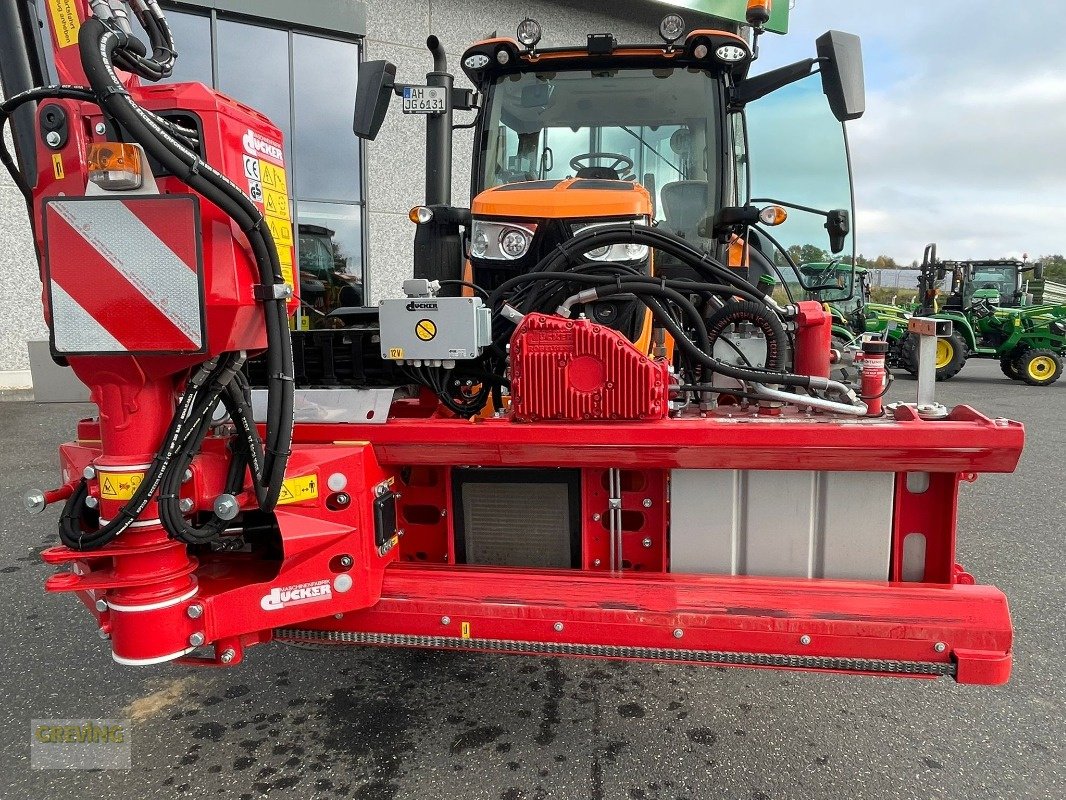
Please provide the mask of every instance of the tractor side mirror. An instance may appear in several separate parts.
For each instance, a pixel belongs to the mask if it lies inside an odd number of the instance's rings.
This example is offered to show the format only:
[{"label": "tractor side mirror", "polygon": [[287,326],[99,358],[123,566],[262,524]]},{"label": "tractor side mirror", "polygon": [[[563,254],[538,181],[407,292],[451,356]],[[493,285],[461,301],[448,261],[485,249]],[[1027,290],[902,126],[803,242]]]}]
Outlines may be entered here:
[{"label": "tractor side mirror", "polygon": [[1044,267],[1043,263],[1038,263],[1032,266],[1033,276],[1033,280],[1044,280]]},{"label": "tractor side mirror", "polygon": [[816,40],[823,90],[828,99],[832,111],[837,120],[843,122],[860,118],[865,112],[865,92],[861,43],[858,36],[838,31],[828,31]]},{"label": "tractor side mirror", "polygon": [[845,247],[847,238],[850,232],[850,213],[845,209],[833,209],[827,213],[827,220],[825,226],[830,238],[830,249],[833,254],[840,253]]},{"label": "tractor side mirror", "polygon": [[353,129],[358,137],[369,140],[375,139],[385,118],[395,85],[396,66],[387,61],[365,62],[361,67],[358,82]]}]

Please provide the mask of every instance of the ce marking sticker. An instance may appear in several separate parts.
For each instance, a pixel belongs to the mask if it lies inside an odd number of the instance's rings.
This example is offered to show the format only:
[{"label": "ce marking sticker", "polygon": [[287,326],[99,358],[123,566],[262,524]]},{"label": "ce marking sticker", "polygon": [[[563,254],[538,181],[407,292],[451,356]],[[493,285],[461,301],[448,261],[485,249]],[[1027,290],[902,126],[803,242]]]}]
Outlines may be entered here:
[{"label": "ce marking sticker", "polygon": [[426,319],[422,319],[416,325],[415,330],[415,334],[418,339],[424,342],[432,341],[437,336],[437,326],[432,320]]}]

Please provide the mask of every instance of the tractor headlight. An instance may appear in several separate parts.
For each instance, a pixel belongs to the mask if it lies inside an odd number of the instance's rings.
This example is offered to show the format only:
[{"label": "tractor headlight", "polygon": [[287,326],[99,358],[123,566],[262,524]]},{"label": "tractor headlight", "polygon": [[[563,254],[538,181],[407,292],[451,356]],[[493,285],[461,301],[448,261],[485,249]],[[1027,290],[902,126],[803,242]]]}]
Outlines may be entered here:
[{"label": "tractor headlight", "polygon": [[1051,331],[1058,335],[1062,336],[1066,336],[1066,323],[1060,321],[1056,321],[1051,323],[1050,327]]},{"label": "tractor headlight", "polygon": [[494,260],[513,260],[520,259],[528,254],[536,229],[534,224],[506,222],[493,222],[482,220],[476,220],[472,223],[470,249],[470,256],[477,259]]},{"label": "tractor headlight", "polygon": [[[585,253],[585,257],[592,261],[615,262],[628,262],[645,260],[649,254],[649,246],[632,243],[600,246]],[[576,236],[594,229],[617,225],[621,223],[631,222],[641,225],[647,225],[647,221],[644,217],[631,220],[619,220],[608,222],[580,223],[572,226],[572,232]]]},{"label": "tractor headlight", "polygon": [[522,257],[528,251],[530,239],[529,235],[525,232],[519,229],[507,229],[500,234],[500,249],[504,256],[511,259],[517,259]]}]

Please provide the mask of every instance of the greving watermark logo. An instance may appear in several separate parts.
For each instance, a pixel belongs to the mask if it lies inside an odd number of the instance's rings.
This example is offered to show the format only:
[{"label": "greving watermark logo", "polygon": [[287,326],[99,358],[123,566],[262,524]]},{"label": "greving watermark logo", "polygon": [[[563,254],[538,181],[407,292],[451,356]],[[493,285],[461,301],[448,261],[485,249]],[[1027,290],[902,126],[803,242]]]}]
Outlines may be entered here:
[{"label": "greving watermark logo", "polygon": [[30,731],[31,769],[84,769],[127,770],[131,768],[131,721],[127,719],[45,719],[31,720]]}]

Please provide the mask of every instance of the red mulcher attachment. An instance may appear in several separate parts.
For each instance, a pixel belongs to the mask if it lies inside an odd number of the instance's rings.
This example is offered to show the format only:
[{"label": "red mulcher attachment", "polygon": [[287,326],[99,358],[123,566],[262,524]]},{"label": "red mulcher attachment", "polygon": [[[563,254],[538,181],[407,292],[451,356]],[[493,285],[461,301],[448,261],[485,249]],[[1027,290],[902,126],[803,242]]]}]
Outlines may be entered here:
[{"label": "red mulcher attachment", "polygon": [[[81,421],[75,441],[61,447],[62,487],[33,498],[35,508],[65,500],[63,545],[44,552],[44,561],[69,568],[47,579],[49,592],[75,592],[92,612],[121,664],[148,664],[181,658],[198,664],[237,664],[250,644],[284,640],[637,659],[924,677],[950,675],[964,683],[1002,684],[1010,673],[1012,629],[1004,595],[980,585],[955,562],[957,487],[982,471],[1013,471],[1023,444],[1023,426],[958,407],[941,419],[925,419],[907,405],[878,418],[803,410],[769,400],[672,411],[673,372],[609,327],[550,315],[526,314],[511,339],[512,403],[464,420],[428,396],[395,398],[387,414],[368,411],[356,422],[297,422],[290,449],[278,409],[291,415],[291,396],[271,394],[264,427],[252,426],[236,353],[277,349],[276,312],[290,294],[292,254],[281,135],[263,116],[197,84],[143,88],[125,73],[116,86],[98,63],[88,74],[95,93],[67,90],[37,112],[65,115],[67,138],[45,157],[33,196],[53,350],[89,385],[100,419]],[[200,154],[180,164],[152,148],[137,189],[105,191],[89,182],[117,116],[127,126],[154,125]],[[793,315],[797,373],[828,376],[830,319],[815,303],[804,303]],[[80,32],[132,69],[138,61],[78,2]],[[64,81],[83,81],[66,27],[54,41]],[[267,377],[291,388],[291,364],[280,361]],[[110,161],[102,181],[122,180],[128,163]],[[411,303],[412,327],[437,301]],[[257,209],[235,201],[226,186],[240,187]],[[209,417],[220,399],[229,417]]]}]

